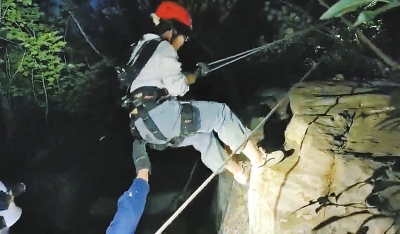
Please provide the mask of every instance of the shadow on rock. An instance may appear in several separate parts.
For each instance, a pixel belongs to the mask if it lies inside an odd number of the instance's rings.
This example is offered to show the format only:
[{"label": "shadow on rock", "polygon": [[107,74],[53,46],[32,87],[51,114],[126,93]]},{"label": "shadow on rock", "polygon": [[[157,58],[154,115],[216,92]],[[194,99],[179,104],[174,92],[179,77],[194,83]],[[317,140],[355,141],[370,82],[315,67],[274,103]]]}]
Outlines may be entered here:
[{"label": "shadow on rock", "polygon": [[375,126],[376,127],[381,130],[382,129],[389,128],[389,132],[396,130],[396,131],[400,131],[400,89],[395,89],[397,90],[393,90],[390,96],[388,112],[389,117],[388,117],[384,120]]},{"label": "shadow on rock", "polygon": [[[388,227],[384,233],[388,233],[391,228],[395,228],[395,233],[399,233],[400,229],[398,226],[400,219],[399,217],[400,213],[400,160],[394,159],[395,161],[379,168],[367,179],[364,181],[353,184],[338,194],[334,193],[319,198],[311,201],[306,205],[296,210],[292,214],[304,208],[316,204],[320,205],[315,210],[316,213],[329,206],[342,207],[348,207],[359,208],[360,210],[346,215],[338,216],[333,216],[325,220],[313,228],[314,231],[322,229],[324,227],[329,225],[334,222],[357,215],[361,215],[370,214],[370,216],[363,221],[357,230],[355,234],[367,233],[370,228],[367,224],[371,221],[377,219],[392,219],[392,224]],[[359,188],[368,184],[372,186],[372,190],[363,203],[340,203],[339,200],[341,196],[348,191],[355,188]],[[347,234],[351,234],[351,232],[347,232]]]}]

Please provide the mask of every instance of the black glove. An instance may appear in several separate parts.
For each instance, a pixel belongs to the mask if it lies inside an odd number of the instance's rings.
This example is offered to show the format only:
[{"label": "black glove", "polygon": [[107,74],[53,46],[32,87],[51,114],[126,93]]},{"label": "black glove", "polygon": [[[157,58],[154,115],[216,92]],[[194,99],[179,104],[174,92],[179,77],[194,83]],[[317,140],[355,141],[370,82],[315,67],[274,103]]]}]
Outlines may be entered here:
[{"label": "black glove", "polygon": [[195,72],[195,74],[199,77],[203,77],[207,75],[210,71],[210,69],[208,65],[202,62],[200,62],[195,65],[198,67]]},{"label": "black glove", "polygon": [[150,173],[151,169],[151,164],[149,159],[148,154],[146,150],[146,142],[143,140],[134,139],[133,146],[132,155],[136,170],[137,171],[141,170],[142,169],[148,169]]}]

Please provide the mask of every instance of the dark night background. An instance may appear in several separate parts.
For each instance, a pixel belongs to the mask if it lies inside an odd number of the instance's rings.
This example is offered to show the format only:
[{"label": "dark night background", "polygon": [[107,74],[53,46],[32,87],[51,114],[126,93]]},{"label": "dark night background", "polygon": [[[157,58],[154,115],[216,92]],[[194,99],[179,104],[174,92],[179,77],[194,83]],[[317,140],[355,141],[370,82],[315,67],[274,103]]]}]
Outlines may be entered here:
[{"label": "dark night background", "polygon": [[[2,181],[21,181],[27,184],[27,192],[16,199],[16,204],[23,209],[22,217],[11,229],[14,234],[25,233],[104,233],[112,217],[100,218],[89,214],[90,205],[99,197],[119,197],[130,185],[136,174],[131,156],[132,138],[129,131],[127,114],[118,105],[118,84],[113,65],[101,69],[97,76],[98,84],[91,93],[81,100],[82,110],[72,114],[55,107],[50,109],[47,127],[43,109],[22,100],[16,102],[13,118],[16,125],[16,134],[10,139],[6,132],[7,121],[0,116],[0,177]],[[269,112],[268,108],[252,109],[254,112],[245,111],[246,107],[257,106],[260,101],[255,94],[256,90],[273,87],[288,88],[299,80],[309,69],[306,63],[307,59],[318,60],[322,52],[315,52],[315,44],[319,45],[340,58],[339,62],[333,59],[323,64],[310,79],[328,79],[337,74],[342,74],[347,78],[370,79],[377,78],[381,75],[371,63],[377,56],[368,48],[360,49],[352,43],[342,44],[318,34],[311,34],[280,53],[261,53],[223,68],[196,82],[184,98],[214,101],[227,103],[242,120],[255,116],[264,116]],[[259,46],[258,41],[262,35],[267,43],[275,40],[281,25],[267,20],[263,0],[213,1],[192,0],[188,5],[203,2],[208,6],[206,10],[194,13],[194,34],[191,39],[179,52],[185,70],[192,71],[198,61],[211,62]],[[77,0],[72,2],[74,14],[92,42],[103,55],[115,61],[114,66],[125,64],[131,52],[130,44],[137,41],[152,25],[146,11],[142,9],[136,0],[107,0],[99,1]],[[192,147],[177,149],[169,149],[162,152],[150,151],[153,168],[150,180],[150,194],[178,191],[185,186],[194,163],[200,156]],[[217,178],[199,195],[168,229],[166,233],[200,233],[200,226],[209,233],[213,233],[215,221],[211,211],[212,200],[216,193]],[[400,26],[398,22],[398,9],[381,15],[382,27],[379,34],[365,30],[367,36],[374,36],[373,42],[383,51],[396,60],[400,60]],[[86,42],[71,19],[67,41],[80,49],[82,54],[86,54],[88,61],[94,63],[102,59]],[[281,147],[285,124],[274,117],[266,123],[268,142],[274,147]],[[314,0],[305,1],[293,0],[289,3],[302,7],[316,22],[325,9]],[[165,213],[155,217],[143,217],[137,233],[146,233],[145,229],[160,227],[172,213]],[[192,189],[197,188],[212,172],[199,162],[190,185]],[[68,12],[55,13],[58,4],[63,3],[53,0],[37,1],[48,15],[56,14],[65,19],[69,17]],[[338,32],[347,35],[351,34],[339,20],[334,20],[331,24],[338,28]],[[120,13],[106,15],[100,11],[112,7]],[[286,4],[282,1],[271,1],[271,7],[278,8]],[[160,1],[149,1],[153,11]],[[228,11],[230,15],[221,22],[222,15]],[[235,3],[228,10],[227,5]]]}]

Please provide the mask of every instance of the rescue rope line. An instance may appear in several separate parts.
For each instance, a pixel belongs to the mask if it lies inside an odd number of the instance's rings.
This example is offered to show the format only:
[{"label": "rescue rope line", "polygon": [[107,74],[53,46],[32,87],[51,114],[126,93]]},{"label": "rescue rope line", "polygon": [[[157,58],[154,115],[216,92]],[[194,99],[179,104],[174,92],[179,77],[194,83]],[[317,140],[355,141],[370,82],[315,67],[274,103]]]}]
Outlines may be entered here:
[{"label": "rescue rope line", "polygon": [[[217,171],[212,173],[192,194],[178,209],[158,230],[155,234],[161,234],[177,217],[188,205],[211,181],[225,165],[238,150],[243,147],[254,133],[256,131],[262,126],[265,124],[265,123],[272,115],[288,96],[288,93],[286,93],[285,97],[281,99],[269,113],[254,129],[241,145],[240,147],[233,151],[232,152],[226,159],[224,163]],[[305,74],[299,82],[301,82],[305,80],[318,66],[323,61],[325,57],[323,56],[318,62],[314,64],[312,68]]]},{"label": "rescue rope line", "polygon": [[262,50],[264,50],[283,42],[291,39],[297,36],[301,36],[306,34],[329,23],[330,22],[325,22],[314,26],[302,31],[296,32],[292,34],[288,35],[281,39],[272,42],[265,45],[242,52],[222,59],[209,63],[208,64],[208,65],[212,65],[223,62],[223,61],[230,60],[230,61],[224,63],[214,68],[210,69],[209,73],[213,71],[217,70],[221,68],[237,61],[254,54]]}]

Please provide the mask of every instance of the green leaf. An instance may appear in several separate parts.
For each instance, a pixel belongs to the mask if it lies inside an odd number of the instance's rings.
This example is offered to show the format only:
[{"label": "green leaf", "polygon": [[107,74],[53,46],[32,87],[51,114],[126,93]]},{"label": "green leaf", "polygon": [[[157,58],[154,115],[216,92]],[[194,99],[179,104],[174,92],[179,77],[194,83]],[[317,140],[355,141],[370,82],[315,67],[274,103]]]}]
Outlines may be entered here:
[{"label": "green leaf", "polygon": [[64,47],[67,43],[63,41],[57,41],[59,42],[55,43],[55,46]]},{"label": "green leaf", "polygon": [[31,5],[32,4],[32,0],[23,0],[23,5],[26,6]]},{"label": "green leaf", "polygon": [[[340,17],[346,13],[351,12],[359,8],[360,7],[368,5],[375,1],[375,0],[341,0],[332,6],[324,13],[322,15],[319,20],[324,20],[336,17]],[[376,1],[389,3],[391,1],[389,0],[377,0]]]},{"label": "green leaf", "polygon": [[395,1],[379,8],[377,10],[371,11],[364,11],[360,13],[355,23],[354,22],[354,26],[357,26],[363,23],[365,23],[373,19],[379,14],[390,9],[400,6],[400,2]]},{"label": "green leaf", "polygon": [[11,40],[15,37],[14,36],[12,33],[7,33],[6,35],[6,39]]},{"label": "green leaf", "polygon": [[46,53],[45,51],[40,51],[38,55],[39,57],[39,59],[46,59],[47,58]]},{"label": "green leaf", "polygon": [[24,73],[23,71],[23,76],[26,76],[24,77],[28,76],[29,72],[30,71],[25,71]]},{"label": "green leaf", "polygon": [[60,48],[53,48],[53,51],[51,52],[57,52],[55,53],[60,52],[61,52],[62,49]]},{"label": "green leaf", "polygon": [[364,11],[360,13],[355,23],[354,22],[354,26],[357,26],[363,23],[365,23],[373,19],[377,14],[373,11]]}]

